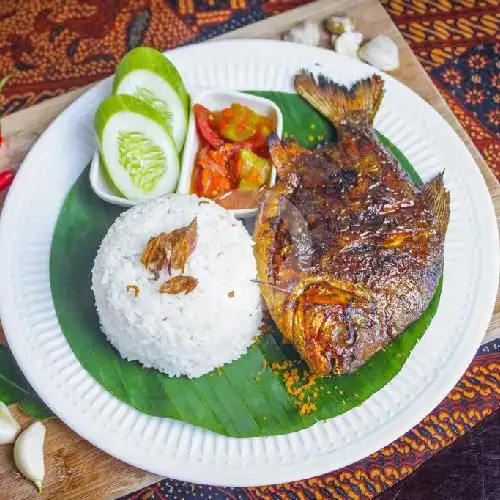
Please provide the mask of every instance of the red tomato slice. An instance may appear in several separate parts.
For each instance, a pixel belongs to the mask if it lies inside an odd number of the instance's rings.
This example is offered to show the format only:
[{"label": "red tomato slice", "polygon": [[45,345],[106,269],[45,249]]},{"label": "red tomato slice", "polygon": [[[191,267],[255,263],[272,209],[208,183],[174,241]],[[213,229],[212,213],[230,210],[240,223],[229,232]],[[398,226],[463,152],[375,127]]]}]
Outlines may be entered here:
[{"label": "red tomato slice", "polygon": [[224,141],[215,130],[211,127],[210,122],[210,117],[211,113],[210,110],[199,104],[195,104],[193,108],[197,129],[200,136],[214,148],[218,148],[224,145]]}]

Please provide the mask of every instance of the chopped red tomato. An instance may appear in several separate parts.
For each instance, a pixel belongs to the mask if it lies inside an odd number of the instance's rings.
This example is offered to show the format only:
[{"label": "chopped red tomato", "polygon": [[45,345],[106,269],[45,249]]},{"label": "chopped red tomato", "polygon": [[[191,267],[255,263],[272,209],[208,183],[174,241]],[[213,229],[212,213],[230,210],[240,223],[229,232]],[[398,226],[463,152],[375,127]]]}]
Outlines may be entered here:
[{"label": "chopped red tomato", "polygon": [[224,142],[215,129],[212,127],[210,122],[213,122],[215,117],[213,115],[210,110],[199,104],[195,104],[193,108],[197,129],[201,137],[213,147],[218,148],[224,145]]},{"label": "chopped red tomato", "polygon": [[220,112],[213,112],[201,105],[195,104],[194,111],[197,128],[202,144],[197,154],[192,177],[192,191],[198,195],[214,199],[225,208],[238,208],[256,206],[259,190],[269,182],[271,171],[271,166],[269,161],[268,136],[275,129],[271,118],[259,115],[246,106],[236,103]]}]

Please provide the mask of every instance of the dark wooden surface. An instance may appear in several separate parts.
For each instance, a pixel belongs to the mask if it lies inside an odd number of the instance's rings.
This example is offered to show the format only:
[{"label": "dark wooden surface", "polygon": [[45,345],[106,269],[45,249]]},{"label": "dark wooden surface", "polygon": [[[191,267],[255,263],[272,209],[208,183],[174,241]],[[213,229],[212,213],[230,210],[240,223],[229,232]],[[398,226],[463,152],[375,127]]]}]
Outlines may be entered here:
[{"label": "dark wooden surface", "polygon": [[500,410],[497,411],[459,439],[452,445],[438,453],[407,478],[379,496],[377,500],[500,500]]}]

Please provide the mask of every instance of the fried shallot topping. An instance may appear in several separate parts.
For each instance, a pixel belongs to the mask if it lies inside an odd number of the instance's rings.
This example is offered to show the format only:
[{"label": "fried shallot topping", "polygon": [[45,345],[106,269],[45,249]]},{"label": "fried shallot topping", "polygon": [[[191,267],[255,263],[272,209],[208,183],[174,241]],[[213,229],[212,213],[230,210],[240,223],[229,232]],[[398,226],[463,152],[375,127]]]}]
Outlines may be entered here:
[{"label": "fried shallot topping", "polygon": [[171,278],[164,283],[160,288],[160,293],[167,293],[173,295],[183,292],[187,295],[191,292],[196,288],[198,284],[198,280],[192,276],[182,275],[178,275]]},{"label": "fried shallot topping", "polygon": [[196,216],[191,223],[187,226],[176,229],[168,233],[163,233],[149,239],[141,259],[142,264],[155,275],[155,279],[159,279],[159,274],[162,269],[166,269],[170,275],[173,268],[183,272],[189,257],[196,247],[197,237],[197,220]]},{"label": "fried shallot topping", "polygon": [[138,286],[136,285],[127,285],[126,287],[126,291],[128,292],[132,291],[134,292],[134,296],[137,297],[139,296],[140,290]]}]

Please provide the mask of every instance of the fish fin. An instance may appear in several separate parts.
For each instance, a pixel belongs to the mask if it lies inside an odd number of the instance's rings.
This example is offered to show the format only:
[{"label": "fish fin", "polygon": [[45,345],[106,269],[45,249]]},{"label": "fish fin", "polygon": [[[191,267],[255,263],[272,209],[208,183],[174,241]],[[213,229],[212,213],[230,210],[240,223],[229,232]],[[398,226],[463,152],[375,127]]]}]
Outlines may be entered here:
[{"label": "fish fin", "polygon": [[336,126],[345,121],[362,121],[372,123],[382,100],[384,89],[384,83],[380,76],[374,75],[366,79],[358,81],[349,89],[342,85],[337,84],[325,76],[320,74],[316,80],[312,74],[303,69],[295,78],[294,83],[297,93],[305,99]]},{"label": "fish fin", "polygon": [[435,217],[434,220],[434,227],[444,232],[447,228],[450,214],[450,192],[445,188],[443,180],[443,173],[440,173],[432,180],[424,186],[423,195],[433,211]]},{"label": "fish fin", "polygon": [[269,138],[269,150],[273,165],[276,169],[279,176],[283,178],[291,172],[297,164],[297,159],[304,154],[308,154],[308,151],[304,149],[295,141],[281,141],[277,135],[274,132]]}]

